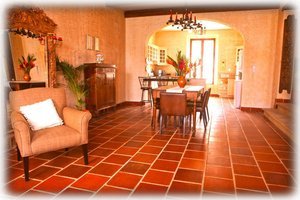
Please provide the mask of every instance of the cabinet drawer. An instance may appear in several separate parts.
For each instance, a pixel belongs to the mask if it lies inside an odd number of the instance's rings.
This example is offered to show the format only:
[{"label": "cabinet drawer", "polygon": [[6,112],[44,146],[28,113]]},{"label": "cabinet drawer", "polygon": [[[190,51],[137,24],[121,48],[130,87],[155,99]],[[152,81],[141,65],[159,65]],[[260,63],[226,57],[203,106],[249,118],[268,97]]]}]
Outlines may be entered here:
[{"label": "cabinet drawer", "polygon": [[115,69],[111,68],[96,68],[96,73],[114,73],[115,71]]}]

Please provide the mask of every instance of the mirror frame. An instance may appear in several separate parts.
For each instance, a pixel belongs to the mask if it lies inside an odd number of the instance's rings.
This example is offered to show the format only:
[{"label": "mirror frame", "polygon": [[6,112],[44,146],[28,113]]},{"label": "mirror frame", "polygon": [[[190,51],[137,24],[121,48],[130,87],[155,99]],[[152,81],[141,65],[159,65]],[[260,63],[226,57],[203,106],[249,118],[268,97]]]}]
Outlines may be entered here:
[{"label": "mirror frame", "polygon": [[38,37],[45,37],[46,53],[47,60],[46,64],[48,67],[48,87],[56,87],[56,63],[55,58],[56,52],[55,45],[51,42],[50,42],[46,36],[50,35],[54,33],[57,26],[44,12],[42,9],[35,7],[15,7],[8,10],[8,27],[9,31],[14,31],[18,29],[22,29],[29,30],[34,34]]}]

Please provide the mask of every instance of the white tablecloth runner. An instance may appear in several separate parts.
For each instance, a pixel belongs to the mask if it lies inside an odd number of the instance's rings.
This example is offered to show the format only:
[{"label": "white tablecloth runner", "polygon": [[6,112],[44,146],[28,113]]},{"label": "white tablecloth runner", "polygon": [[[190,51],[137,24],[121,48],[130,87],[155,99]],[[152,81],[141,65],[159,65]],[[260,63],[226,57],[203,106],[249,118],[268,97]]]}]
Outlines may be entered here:
[{"label": "white tablecloth runner", "polygon": [[187,85],[183,88],[181,88],[178,86],[167,89],[166,92],[175,93],[182,93],[183,90],[188,91],[195,91],[195,92],[199,91],[204,87],[202,86],[195,86]]}]

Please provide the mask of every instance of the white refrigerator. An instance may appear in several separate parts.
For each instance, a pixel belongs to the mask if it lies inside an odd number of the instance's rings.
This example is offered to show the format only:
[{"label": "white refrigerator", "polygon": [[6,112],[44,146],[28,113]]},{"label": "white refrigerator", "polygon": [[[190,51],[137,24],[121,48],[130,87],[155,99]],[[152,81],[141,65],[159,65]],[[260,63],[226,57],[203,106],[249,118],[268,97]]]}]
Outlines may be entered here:
[{"label": "white refrigerator", "polygon": [[240,108],[241,106],[241,101],[242,85],[242,80],[235,80],[234,91],[234,107],[236,108]]}]

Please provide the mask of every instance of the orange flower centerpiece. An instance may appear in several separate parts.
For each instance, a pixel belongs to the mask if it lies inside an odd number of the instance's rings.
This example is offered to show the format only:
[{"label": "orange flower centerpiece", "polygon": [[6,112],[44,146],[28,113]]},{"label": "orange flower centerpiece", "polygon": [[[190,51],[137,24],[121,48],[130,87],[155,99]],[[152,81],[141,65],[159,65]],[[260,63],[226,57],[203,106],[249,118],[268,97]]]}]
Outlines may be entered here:
[{"label": "orange flower centerpiece", "polygon": [[19,67],[24,71],[24,75],[23,77],[25,81],[30,81],[31,79],[30,74],[30,70],[35,67],[35,63],[34,63],[36,60],[35,56],[32,54],[28,54],[27,59],[25,59],[23,55],[21,59],[18,59],[19,63]]},{"label": "orange flower centerpiece", "polygon": [[173,66],[176,71],[176,72],[179,77],[177,81],[179,86],[182,87],[184,87],[186,84],[186,80],[185,78],[186,74],[190,72],[190,69],[189,62],[185,55],[180,52],[182,51],[178,51],[177,54],[177,61],[176,61],[172,58],[169,56],[167,56],[167,63]]}]

